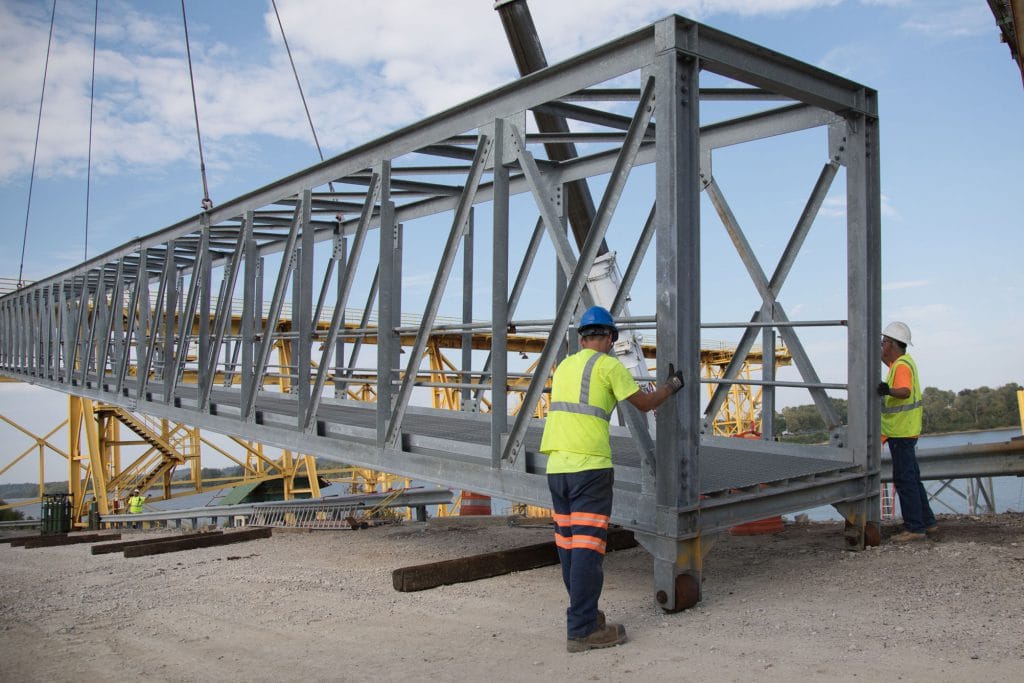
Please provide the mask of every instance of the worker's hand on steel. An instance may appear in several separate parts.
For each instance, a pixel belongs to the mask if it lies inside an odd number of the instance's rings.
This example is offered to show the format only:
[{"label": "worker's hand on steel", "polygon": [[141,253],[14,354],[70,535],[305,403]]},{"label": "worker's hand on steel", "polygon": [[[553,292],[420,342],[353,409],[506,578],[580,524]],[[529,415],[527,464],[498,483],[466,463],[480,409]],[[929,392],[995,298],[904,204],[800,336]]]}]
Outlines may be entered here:
[{"label": "worker's hand on steel", "polygon": [[670,362],[668,370],[668,377],[665,383],[671,389],[671,393],[674,394],[681,390],[685,384],[681,371],[675,369],[673,364]]},{"label": "worker's hand on steel", "polygon": [[877,391],[878,395],[884,397],[890,395],[890,387],[884,380],[877,385]]}]

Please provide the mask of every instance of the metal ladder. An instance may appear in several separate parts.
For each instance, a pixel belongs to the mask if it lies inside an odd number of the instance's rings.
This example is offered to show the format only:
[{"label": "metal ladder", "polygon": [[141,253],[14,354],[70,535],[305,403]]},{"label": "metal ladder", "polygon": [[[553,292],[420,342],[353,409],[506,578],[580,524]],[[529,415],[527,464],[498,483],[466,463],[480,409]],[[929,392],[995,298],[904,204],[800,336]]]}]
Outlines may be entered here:
[{"label": "metal ladder", "polygon": [[280,528],[335,529],[366,528],[371,518],[377,519],[380,512],[389,506],[390,502],[402,494],[401,489],[382,500],[376,499],[368,501],[350,500],[337,501],[325,500],[304,500],[279,503],[257,504],[247,524],[254,526],[268,526]]},{"label": "metal ladder", "polygon": [[891,520],[895,518],[896,514],[895,510],[896,504],[894,483],[884,483],[880,485],[881,520]]}]

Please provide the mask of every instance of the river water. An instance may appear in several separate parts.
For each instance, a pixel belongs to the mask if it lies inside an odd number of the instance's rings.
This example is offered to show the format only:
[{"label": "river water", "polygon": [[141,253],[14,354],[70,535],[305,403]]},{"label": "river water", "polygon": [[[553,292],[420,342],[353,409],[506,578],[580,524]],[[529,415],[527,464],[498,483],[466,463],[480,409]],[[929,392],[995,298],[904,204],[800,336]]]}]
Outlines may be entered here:
[{"label": "river water", "polygon": [[[1021,435],[1019,427],[996,430],[924,436],[919,440],[918,449],[963,445],[1002,442]],[[924,483],[930,494],[942,489],[933,499],[932,507],[935,514],[953,513],[968,514],[968,500],[955,492],[967,493],[969,480],[954,480],[951,485],[942,486],[944,482],[934,481]],[[997,512],[1024,511],[1024,477],[996,477],[991,480]],[[212,492],[146,504],[149,511],[182,509],[215,505],[224,492]],[[822,506],[804,512],[810,519],[818,521],[843,519],[832,506]],[[322,495],[327,496],[348,494],[347,486],[338,484],[322,489]],[[37,518],[41,516],[40,505],[36,503],[17,508],[28,517]],[[508,502],[495,499],[492,503],[493,514],[505,514],[510,506]],[[453,498],[458,495],[457,489],[453,494]],[[16,498],[7,502],[17,502]]]}]

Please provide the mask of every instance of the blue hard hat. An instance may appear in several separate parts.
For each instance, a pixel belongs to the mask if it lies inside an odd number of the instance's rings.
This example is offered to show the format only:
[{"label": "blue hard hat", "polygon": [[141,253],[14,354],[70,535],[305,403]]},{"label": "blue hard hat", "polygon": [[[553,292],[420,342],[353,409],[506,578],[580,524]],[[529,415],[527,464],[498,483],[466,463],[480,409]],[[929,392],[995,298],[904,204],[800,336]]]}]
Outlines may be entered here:
[{"label": "blue hard hat", "polygon": [[599,306],[593,306],[584,312],[579,321],[578,330],[581,334],[588,328],[597,327],[602,328],[606,328],[611,331],[613,343],[618,340],[618,330],[613,318],[608,310]]}]

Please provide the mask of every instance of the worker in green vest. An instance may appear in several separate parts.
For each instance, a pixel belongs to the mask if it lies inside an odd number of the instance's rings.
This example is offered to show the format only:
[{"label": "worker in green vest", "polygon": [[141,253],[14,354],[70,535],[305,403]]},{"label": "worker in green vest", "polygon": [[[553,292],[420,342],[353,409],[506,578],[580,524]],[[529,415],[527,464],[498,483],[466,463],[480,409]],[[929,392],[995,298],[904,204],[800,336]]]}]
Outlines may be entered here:
[{"label": "worker in green vest", "polygon": [[683,387],[682,373],[669,366],[669,377],[663,385],[652,391],[642,391],[630,373],[617,358],[609,354],[618,338],[618,329],[610,313],[602,307],[591,307],[581,317],[578,328],[581,350],[563,360],[553,374],[551,399],[540,450],[547,455],[547,476],[554,511],[555,539],[569,600],[567,615],[567,651],[576,652],[619,645],[627,639],[624,626],[606,621],[598,606],[603,584],[603,564],[610,513],[612,508],[614,475],[608,424],[617,403],[625,399],[638,409],[645,412],[656,408]]},{"label": "worker in green vest", "polygon": [[928,501],[928,494],[922,483],[916,453],[916,444],[922,429],[923,407],[918,371],[914,360],[906,351],[911,342],[911,332],[904,322],[892,322],[883,330],[881,357],[888,369],[887,379],[878,385],[878,394],[884,399],[881,411],[881,436],[888,446],[892,460],[893,481],[899,498],[904,530],[892,536],[889,541],[898,543],[922,540],[939,529]]},{"label": "worker in green vest", "polygon": [[146,498],[142,496],[140,491],[137,487],[133,492],[132,496],[128,498],[129,513],[133,514],[142,513]]},{"label": "worker in green vest", "polygon": [[[147,498],[141,495],[140,489],[136,488],[127,501],[129,514],[135,514],[142,513],[146,499]],[[131,527],[136,529],[140,527],[140,522],[131,523]]]}]

